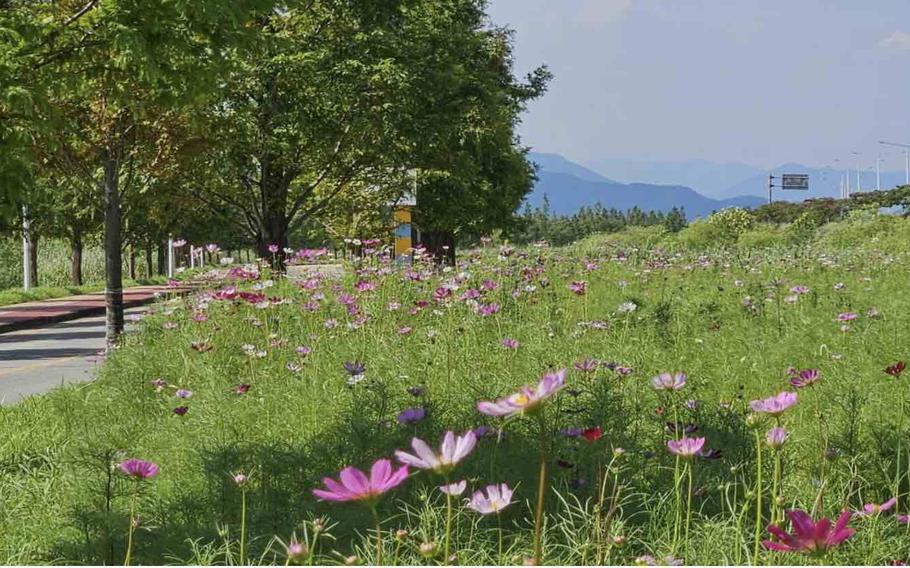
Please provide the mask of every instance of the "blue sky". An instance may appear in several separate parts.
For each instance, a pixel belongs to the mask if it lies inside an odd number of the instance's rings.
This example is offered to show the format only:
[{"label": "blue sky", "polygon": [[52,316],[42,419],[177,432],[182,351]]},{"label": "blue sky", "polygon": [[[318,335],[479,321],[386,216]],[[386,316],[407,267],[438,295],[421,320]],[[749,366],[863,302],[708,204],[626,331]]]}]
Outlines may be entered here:
[{"label": "blue sky", "polygon": [[609,157],[669,160],[706,159],[714,161],[738,161],[767,168],[789,161],[815,166],[854,164],[858,151],[866,168],[881,154],[885,169],[904,169],[901,151],[881,148],[878,139],[910,143],[910,0],[490,0],[489,11],[493,24],[511,26],[516,32],[516,70],[521,73],[545,63],[556,76],[546,97],[532,104],[521,128],[523,142],[539,151],[560,153],[579,162]]}]

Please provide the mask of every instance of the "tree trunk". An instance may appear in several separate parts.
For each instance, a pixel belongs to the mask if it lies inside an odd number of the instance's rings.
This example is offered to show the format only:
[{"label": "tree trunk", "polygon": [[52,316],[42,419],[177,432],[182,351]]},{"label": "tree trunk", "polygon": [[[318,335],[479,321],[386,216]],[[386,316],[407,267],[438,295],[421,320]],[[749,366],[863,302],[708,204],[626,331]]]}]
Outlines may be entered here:
[{"label": "tree trunk", "polygon": [[112,150],[108,149],[103,159],[104,181],[104,204],[105,208],[104,225],[105,274],[106,288],[105,294],[106,304],[106,340],[109,347],[115,343],[123,330],[124,324],[122,278],[122,251],[121,214],[119,190],[119,157],[113,155]]},{"label": "tree trunk", "polygon": [[433,231],[423,231],[421,234],[421,242],[426,248],[429,255],[433,258],[436,263],[454,266],[456,253],[455,238],[453,233],[449,231],[439,230]]},{"label": "tree trunk", "polygon": [[157,245],[157,275],[166,275],[167,272],[166,243],[160,242]]},{"label": "tree trunk", "polygon": [[134,245],[130,243],[129,248],[129,278],[134,281],[136,280],[136,270],[137,258]]},{"label": "tree trunk", "polygon": [[153,252],[152,243],[149,239],[145,243],[144,251],[145,261],[146,267],[145,278],[151,278],[153,274]]},{"label": "tree trunk", "polygon": [[33,231],[29,231],[27,242],[28,252],[30,260],[30,279],[32,286],[38,287],[39,283],[38,276],[38,249],[39,235]]},{"label": "tree trunk", "polygon": [[70,278],[72,286],[81,286],[83,282],[82,262],[84,246],[82,236],[82,232],[80,228],[73,226],[71,236],[71,265]]}]

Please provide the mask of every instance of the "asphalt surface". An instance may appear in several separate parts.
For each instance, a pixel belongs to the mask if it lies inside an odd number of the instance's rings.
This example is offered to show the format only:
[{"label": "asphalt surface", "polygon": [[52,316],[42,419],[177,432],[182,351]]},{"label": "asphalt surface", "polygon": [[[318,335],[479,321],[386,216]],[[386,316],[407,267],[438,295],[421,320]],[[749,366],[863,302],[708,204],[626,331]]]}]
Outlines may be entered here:
[{"label": "asphalt surface", "polygon": [[[85,382],[94,378],[97,365],[101,362],[100,354],[105,347],[104,316],[92,316],[30,329],[19,330],[0,334],[0,405],[12,405],[29,396],[46,392],[63,384]],[[127,322],[129,314],[143,312],[143,307],[127,310]]]}]

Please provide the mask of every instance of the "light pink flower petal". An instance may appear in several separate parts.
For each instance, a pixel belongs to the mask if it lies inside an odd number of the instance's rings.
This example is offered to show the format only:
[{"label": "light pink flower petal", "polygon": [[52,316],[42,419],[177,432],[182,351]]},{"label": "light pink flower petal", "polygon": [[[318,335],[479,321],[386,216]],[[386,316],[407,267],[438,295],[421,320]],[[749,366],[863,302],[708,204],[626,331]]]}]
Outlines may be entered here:
[{"label": "light pink flower petal", "polygon": [[452,459],[455,449],[455,436],[453,431],[447,431],[444,435],[441,445],[440,454],[443,459],[450,462],[455,461]]},{"label": "light pink flower petal", "polygon": [[355,495],[362,495],[370,492],[370,481],[362,471],[353,467],[345,467],[339,474],[339,479],[342,485],[351,493]]},{"label": "light pink flower petal", "polygon": [[420,469],[433,469],[432,465],[417,457],[401,450],[396,450],[395,455],[399,462]]},{"label": "light pink flower petal", "polygon": [[417,455],[425,462],[429,465],[429,469],[435,468],[439,463],[439,459],[433,450],[422,440],[416,437],[412,439],[411,445]]}]

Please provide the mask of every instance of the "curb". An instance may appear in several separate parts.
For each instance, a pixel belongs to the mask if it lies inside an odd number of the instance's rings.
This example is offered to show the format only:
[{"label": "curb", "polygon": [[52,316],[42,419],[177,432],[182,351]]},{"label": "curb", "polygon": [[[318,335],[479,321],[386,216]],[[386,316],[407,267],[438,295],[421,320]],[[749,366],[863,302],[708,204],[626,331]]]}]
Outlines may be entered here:
[{"label": "curb", "polygon": [[[65,313],[43,316],[38,316],[13,322],[0,324],[0,334],[27,329],[39,328],[45,325],[59,323],[96,315],[104,314],[106,310],[105,305],[99,306],[88,306],[80,308],[75,308],[71,311]],[[124,299],[124,309],[145,305],[153,303],[159,299],[155,294],[147,298],[128,300]],[[158,294],[164,293],[181,295],[191,292],[195,289],[188,287],[161,290]]]}]

